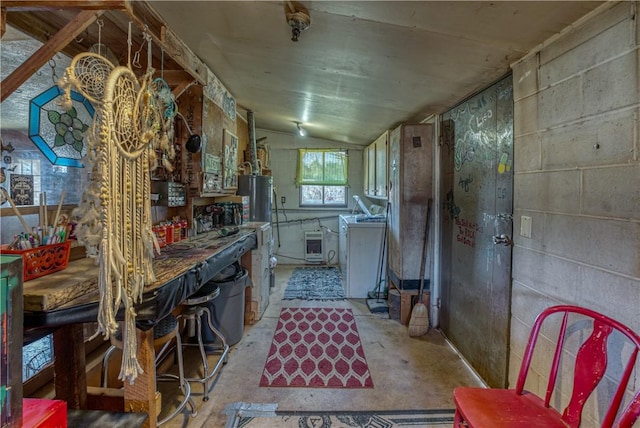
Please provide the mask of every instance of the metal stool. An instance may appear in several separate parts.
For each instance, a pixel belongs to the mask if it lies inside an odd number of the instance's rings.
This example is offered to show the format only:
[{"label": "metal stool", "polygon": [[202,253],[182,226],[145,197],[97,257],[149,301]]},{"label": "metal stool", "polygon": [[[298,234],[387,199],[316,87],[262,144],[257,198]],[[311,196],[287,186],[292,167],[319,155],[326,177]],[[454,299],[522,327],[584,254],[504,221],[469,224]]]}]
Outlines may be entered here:
[{"label": "metal stool", "polygon": [[[165,359],[171,349],[171,343],[174,336],[176,340],[176,356],[178,368],[178,375],[166,373],[156,375],[156,381],[178,381],[179,386],[184,398],[173,412],[162,419],[157,421],[157,426],[162,425],[179,414],[185,407],[188,403],[191,410],[190,416],[194,417],[198,414],[194,402],[191,396],[191,390],[190,385],[184,374],[184,369],[181,337],[179,333],[179,325],[178,320],[174,315],[169,314],[154,326],[154,349],[161,345],[160,349],[156,354],[154,362],[157,368],[159,363]],[[116,349],[123,349],[121,331],[118,331],[116,338],[112,338],[112,345],[108,348],[103,357],[102,365],[101,386],[105,388],[108,386],[108,363],[111,356]]]},{"label": "metal stool", "polygon": [[[190,337],[196,336],[197,343],[187,343],[183,341],[182,346],[198,346],[202,360],[203,372],[203,376],[196,378],[185,378],[189,381],[203,383],[204,387],[204,392],[203,401],[208,401],[209,395],[210,380],[228,360],[229,345],[221,332],[212,324],[212,315],[210,309],[202,304],[212,301],[220,295],[220,289],[218,285],[212,281],[203,285],[197,292],[192,295],[182,303],[184,310],[178,315],[178,319],[183,319],[187,320],[189,338]],[[202,318],[205,313],[207,316],[207,324],[210,329],[220,341],[222,345],[216,350],[221,351],[220,358],[210,372],[204,343],[202,337]]]}]

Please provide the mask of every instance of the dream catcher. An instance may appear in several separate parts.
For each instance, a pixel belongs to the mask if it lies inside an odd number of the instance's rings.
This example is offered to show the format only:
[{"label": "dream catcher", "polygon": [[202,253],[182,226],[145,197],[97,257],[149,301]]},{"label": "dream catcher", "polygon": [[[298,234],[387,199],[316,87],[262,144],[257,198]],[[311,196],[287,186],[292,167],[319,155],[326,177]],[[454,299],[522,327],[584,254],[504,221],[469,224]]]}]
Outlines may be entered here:
[{"label": "dream catcher", "polygon": [[[172,172],[174,168],[172,162],[175,158],[176,154],[173,142],[175,133],[174,130],[174,119],[178,112],[175,96],[166,81],[161,77],[151,80],[151,74],[148,74],[148,80],[146,83],[150,96],[153,95],[153,104],[158,115],[158,119],[160,123],[160,130],[157,134],[157,139],[153,141],[154,152],[150,160],[152,171],[161,166],[168,172]],[[162,53],[162,68],[164,64],[164,50]],[[163,76],[163,68],[160,75]],[[160,160],[156,155],[160,154]]]},{"label": "dream catcher", "polygon": [[101,31],[103,24],[102,20],[97,21],[99,30],[98,35],[98,43],[92,47],[92,52],[88,52],[82,53],[74,57],[70,65],[66,70],[64,77],[58,83],[68,94],[73,87],[94,104],[101,104],[104,96],[107,80],[115,67],[114,63],[101,54],[100,46],[104,46],[101,42]]},{"label": "dream catcher", "polygon": [[[119,379],[133,381],[142,370],[136,357],[135,310],[134,305],[141,301],[145,285],[155,281],[152,264],[155,248],[159,248],[151,229],[150,180],[149,164],[162,122],[151,82],[153,71],[149,66],[141,84],[137,79],[129,62],[127,67],[112,67],[104,80],[106,70],[111,63],[98,55],[85,53],[73,60],[76,67],[67,74],[72,77],[67,80],[75,87],[79,84],[83,90],[99,99],[98,120],[90,130],[93,152],[94,185],[83,196],[83,202],[75,213],[81,216],[79,239],[88,246],[88,252],[97,258],[99,266],[98,286],[100,293],[100,304],[98,318],[98,332],[109,338],[117,332],[118,326],[115,316],[121,304],[125,308],[123,359]],[[150,65],[151,38],[145,33],[148,44]],[[131,26],[129,32],[129,46],[131,46]],[[81,63],[86,63],[87,67],[77,67]]]}]

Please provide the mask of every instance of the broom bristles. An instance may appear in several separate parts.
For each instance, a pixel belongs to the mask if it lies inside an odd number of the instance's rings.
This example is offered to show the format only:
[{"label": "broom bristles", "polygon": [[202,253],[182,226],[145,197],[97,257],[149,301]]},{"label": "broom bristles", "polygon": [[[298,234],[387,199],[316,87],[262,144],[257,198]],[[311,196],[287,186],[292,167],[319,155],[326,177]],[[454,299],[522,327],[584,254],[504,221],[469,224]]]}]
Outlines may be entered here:
[{"label": "broom bristles", "polygon": [[425,304],[419,302],[415,304],[412,310],[409,325],[409,336],[414,337],[421,336],[427,333],[429,329],[429,323],[428,310]]}]

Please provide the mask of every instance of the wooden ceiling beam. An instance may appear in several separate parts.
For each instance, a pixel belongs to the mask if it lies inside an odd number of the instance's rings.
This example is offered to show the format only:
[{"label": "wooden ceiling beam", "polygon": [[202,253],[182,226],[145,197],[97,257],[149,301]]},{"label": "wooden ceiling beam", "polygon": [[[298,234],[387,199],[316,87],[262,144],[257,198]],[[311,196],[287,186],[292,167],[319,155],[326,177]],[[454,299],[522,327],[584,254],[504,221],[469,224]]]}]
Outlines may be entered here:
[{"label": "wooden ceiling beam", "polygon": [[15,11],[58,10],[67,8],[87,10],[104,10],[125,9],[125,0],[65,0],[61,1],[41,0],[2,0],[2,7]]},{"label": "wooden ceiling beam", "polygon": [[0,8],[0,20],[1,18],[0,27],[0,38],[5,35],[6,29],[6,25],[7,11],[5,7],[1,7],[3,8]]},{"label": "wooden ceiling beam", "polygon": [[157,70],[157,76],[162,78],[166,81],[169,86],[174,86],[178,85],[183,82],[187,81],[188,82],[195,80],[189,73],[181,69],[169,70],[166,69],[162,71]]},{"label": "wooden ceiling beam", "polygon": [[97,19],[103,13],[99,11],[85,10],[78,13],[72,20],[53,36],[26,61],[15,70],[0,83],[0,102],[2,102],[26,81],[32,74],[36,72],[52,58],[57,52],[61,50]]},{"label": "wooden ceiling beam", "polygon": [[181,67],[200,83],[206,86],[208,78],[208,68],[195,54],[192,50],[169,29],[166,24],[149,5],[147,2],[143,2],[127,0],[127,9],[129,16],[136,24],[140,28],[147,28],[154,42],[160,47]]}]

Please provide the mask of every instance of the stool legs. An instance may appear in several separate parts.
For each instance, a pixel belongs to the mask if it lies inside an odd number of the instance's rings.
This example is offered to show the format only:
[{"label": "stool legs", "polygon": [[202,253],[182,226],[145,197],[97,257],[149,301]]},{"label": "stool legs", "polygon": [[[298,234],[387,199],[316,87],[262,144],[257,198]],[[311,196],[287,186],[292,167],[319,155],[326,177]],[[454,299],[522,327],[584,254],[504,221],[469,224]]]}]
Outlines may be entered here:
[{"label": "stool legs", "polygon": [[[188,381],[202,383],[204,388],[203,401],[208,401],[209,395],[210,382],[214,375],[219,371],[220,367],[228,361],[229,346],[226,341],[223,335],[212,323],[212,316],[209,308],[202,306],[189,307],[181,316],[190,321],[195,321],[196,327],[196,331],[197,345],[199,349],[203,366],[203,376],[196,378],[187,378]],[[206,314],[207,318],[207,324],[211,331],[218,337],[222,344],[220,357],[214,367],[210,371],[204,344],[202,338],[202,317]],[[195,345],[193,344],[184,344],[187,345]]]},{"label": "stool legs", "polygon": [[[157,421],[157,426],[160,426],[179,414],[185,407],[188,404],[190,408],[190,416],[194,418],[197,414],[196,406],[191,396],[191,388],[189,382],[185,377],[182,350],[182,341],[177,325],[171,334],[175,336],[176,342],[176,357],[178,368],[178,375],[165,373],[156,375],[156,381],[165,381],[178,382],[179,386],[184,398],[174,411],[162,419]],[[104,354],[102,362],[101,385],[105,389],[108,385],[108,372],[109,360],[113,353],[119,346],[111,345]],[[167,340],[156,354],[155,361],[156,367],[171,347],[171,340]]]},{"label": "stool legs", "polygon": [[[182,350],[182,343],[180,334],[177,331],[176,338],[176,355],[178,366],[179,375],[178,376],[171,374],[161,374],[156,377],[157,381],[178,381],[180,389],[185,398],[175,410],[164,418],[157,421],[157,426],[161,426],[181,412],[188,403],[191,410],[190,416],[194,418],[197,414],[196,406],[191,396],[191,389],[189,383],[185,377]],[[163,356],[164,351],[169,348],[170,342],[167,342],[156,356],[156,365]]]}]

